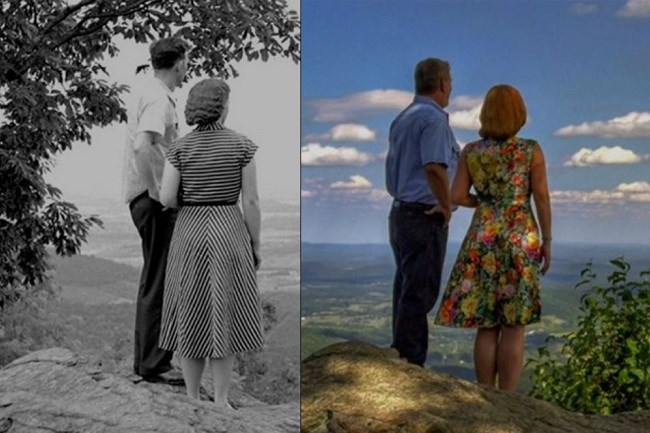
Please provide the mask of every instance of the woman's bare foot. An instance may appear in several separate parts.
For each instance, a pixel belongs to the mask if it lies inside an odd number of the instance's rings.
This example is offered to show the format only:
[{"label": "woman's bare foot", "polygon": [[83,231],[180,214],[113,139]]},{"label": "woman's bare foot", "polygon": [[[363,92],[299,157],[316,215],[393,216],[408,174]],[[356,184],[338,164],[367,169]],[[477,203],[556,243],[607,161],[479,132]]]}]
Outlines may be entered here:
[{"label": "woman's bare foot", "polygon": [[226,402],[220,403],[216,403],[217,407],[221,409],[223,409],[229,412],[232,411],[236,411],[236,410],[227,400]]}]

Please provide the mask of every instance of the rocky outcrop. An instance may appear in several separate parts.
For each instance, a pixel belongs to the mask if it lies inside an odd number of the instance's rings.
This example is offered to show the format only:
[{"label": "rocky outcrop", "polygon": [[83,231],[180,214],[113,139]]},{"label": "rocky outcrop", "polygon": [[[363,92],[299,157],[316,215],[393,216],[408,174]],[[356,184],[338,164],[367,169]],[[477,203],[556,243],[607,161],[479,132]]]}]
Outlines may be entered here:
[{"label": "rocky outcrop", "polygon": [[521,395],[492,390],[460,379],[411,365],[399,359],[395,350],[378,348],[364,343],[347,342],[329,346],[304,360],[301,371],[301,433],[543,433],[635,433],[650,432],[650,412],[629,413],[612,416],[587,416],[566,411],[552,404]]},{"label": "rocky outcrop", "polygon": [[97,432],[118,433],[174,433],[207,432],[276,433],[297,432],[299,428],[299,414],[297,404],[271,406],[246,395],[236,387],[231,391],[231,400],[237,411],[226,411],[218,409],[209,401],[197,401],[186,398],[184,388],[138,381],[133,377],[110,374],[88,360],[63,349],[49,349],[32,353],[9,364],[0,370],[0,433],[92,433]]}]

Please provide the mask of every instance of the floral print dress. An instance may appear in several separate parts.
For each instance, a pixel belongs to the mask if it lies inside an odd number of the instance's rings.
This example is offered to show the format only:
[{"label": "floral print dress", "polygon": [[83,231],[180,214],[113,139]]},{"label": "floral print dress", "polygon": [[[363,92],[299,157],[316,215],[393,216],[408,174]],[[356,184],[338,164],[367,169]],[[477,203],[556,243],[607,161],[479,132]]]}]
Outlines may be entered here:
[{"label": "floral print dress", "polygon": [[463,150],[468,166],[470,178],[477,194],[478,202],[473,218],[451,273],[436,319],[436,324],[460,327],[492,327],[500,325],[526,325],[540,320],[541,307],[539,294],[540,240],[537,225],[531,206],[530,168],[533,151],[537,142],[513,137],[501,142],[484,139],[467,144]]}]

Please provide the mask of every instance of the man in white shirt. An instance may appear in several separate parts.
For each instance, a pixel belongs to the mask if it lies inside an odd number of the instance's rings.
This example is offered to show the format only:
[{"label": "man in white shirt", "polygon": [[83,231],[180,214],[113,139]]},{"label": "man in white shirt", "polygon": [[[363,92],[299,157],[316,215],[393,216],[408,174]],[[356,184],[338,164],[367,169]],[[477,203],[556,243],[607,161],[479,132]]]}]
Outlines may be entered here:
[{"label": "man in white shirt", "polygon": [[183,384],[180,371],[173,370],[170,363],[173,353],[158,348],[166,262],[168,250],[175,219],[175,212],[171,209],[165,209],[160,202],[160,188],[165,160],[165,152],[178,137],[178,123],[175,100],[172,94],[175,88],[181,86],[188,67],[186,54],[190,46],[178,38],[165,38],[152,43],[150,47],[151,60],[155,76],[135,91],[133,105],[129,108],[123,179],[124,201],[128,203],[133,221],[141,237],[144,262],[139,287],[136,310],[134,372],[149,381]]}]

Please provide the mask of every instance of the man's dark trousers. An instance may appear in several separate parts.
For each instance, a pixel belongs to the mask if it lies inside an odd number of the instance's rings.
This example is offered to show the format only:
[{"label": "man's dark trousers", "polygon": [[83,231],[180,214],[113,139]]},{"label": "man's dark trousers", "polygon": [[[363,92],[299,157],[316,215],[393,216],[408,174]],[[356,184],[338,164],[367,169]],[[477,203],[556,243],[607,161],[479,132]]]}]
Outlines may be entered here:
[{"label": "man's dark trousers", "polygon": [[175,218],[175,210],[163,210],[162,205],[149,197],[145,192],[131,201],[129,206],[131,213],[132,219],[141,237],[144,262],[140,281],[136,307],[136,313],[134,355],[134,373],[145,377],[163,373],[172,368],[170,362],[172,358],[173,352],[160,349],[158,345],[161,321],[165,272],[166,264]]},{"label": "man's dark trousers", "polygon": [[428,345],[428,328],[427,315],[433,307],[438,297],[447,242],[448,230],[444,225],[444,217],[439,213],[428,215],[423,213],[434,206],[416,203],[407,203],[395,200],[391,209],[389,219],[389,233],[396,264],[396,271],[393,289],[393,347],[398,350],[400,357],[406,358],[408,362],[423,366],[426,360]]}]

